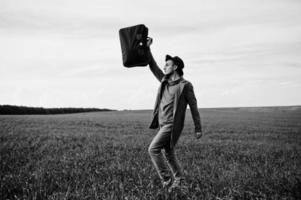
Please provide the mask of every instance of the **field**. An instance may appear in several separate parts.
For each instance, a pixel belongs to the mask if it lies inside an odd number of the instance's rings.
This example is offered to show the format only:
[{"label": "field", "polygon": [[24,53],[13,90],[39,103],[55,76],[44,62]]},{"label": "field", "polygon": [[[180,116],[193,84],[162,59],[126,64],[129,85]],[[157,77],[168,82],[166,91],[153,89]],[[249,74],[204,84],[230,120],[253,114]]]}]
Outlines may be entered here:
[{"label": "field", "polygon": [[200,109],[205,135],[200,141],[195,139],[193,133],[194,128],[189,110],[187,111],[185,127],[176,148],[178,157],[184,170],[188,190],[188,194],[176,193],[169,194],[161,189],[160,181],[151,162],[147,149],[157,130],[148,129],[151,117],[151,111],[122,111],[100,112],[59,115],[32,115],[0,116],[0,144],[1,172],[0,199],[76,199],[80,200],[89,199],[173,199],[301,199],[301,107],[276,107],[272,108],[239,108],[217,109]]}]

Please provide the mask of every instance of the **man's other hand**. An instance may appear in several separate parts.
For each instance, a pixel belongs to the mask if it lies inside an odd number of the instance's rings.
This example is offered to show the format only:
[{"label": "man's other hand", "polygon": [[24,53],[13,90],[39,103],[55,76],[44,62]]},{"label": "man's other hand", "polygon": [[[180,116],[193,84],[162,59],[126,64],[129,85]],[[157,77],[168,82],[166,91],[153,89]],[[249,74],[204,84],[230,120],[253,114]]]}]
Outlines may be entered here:
[{"label": "man's other hand", "polygon": [[203,135],[203,132],[196,132],[195,135],[196,139],[200,139]]}]

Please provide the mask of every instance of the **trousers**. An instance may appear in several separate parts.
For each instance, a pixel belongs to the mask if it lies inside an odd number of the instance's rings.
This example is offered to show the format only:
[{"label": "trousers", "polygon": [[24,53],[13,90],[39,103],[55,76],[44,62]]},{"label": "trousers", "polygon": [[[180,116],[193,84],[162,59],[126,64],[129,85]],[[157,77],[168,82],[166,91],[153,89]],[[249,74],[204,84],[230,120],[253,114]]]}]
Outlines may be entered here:
[{"label": "trousers", "polygon": [[[170,148],[171,133],[172,131],[173,124],[167,124],[160,126],[160,129],[154,138],[149,146],[148,151],[152,161],[158,174],[160,178],[163,182],[170,180],[172,178],[176,180],[178,179],[179,180],[183,178],[182,170],[180,165],[176,157],[174,147]],[[170,173],[170,171],[172,173],[172,177]]]}]

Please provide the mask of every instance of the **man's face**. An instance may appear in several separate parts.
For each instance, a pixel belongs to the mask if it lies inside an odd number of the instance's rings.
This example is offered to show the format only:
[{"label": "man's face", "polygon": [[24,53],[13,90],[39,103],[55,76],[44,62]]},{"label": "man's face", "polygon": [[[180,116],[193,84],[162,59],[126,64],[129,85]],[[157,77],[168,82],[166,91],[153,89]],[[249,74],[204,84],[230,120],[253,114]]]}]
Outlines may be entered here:
[{"label": "man's face", "polygon": [[171,60],[167,60],[165,65],[163,69],[164,69],[164,74],[167,75],[171,74],[176,70],[177,66],[173,64],[173,61]]}]

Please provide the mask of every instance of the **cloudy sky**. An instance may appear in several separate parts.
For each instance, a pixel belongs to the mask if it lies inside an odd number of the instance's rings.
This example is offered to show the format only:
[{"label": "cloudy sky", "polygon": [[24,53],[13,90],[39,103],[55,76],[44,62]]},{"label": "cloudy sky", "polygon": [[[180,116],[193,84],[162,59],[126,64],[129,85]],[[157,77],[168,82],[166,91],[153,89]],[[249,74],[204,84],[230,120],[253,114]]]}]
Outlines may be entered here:
[{"label": "cloudy sky", "polygon": [[160,67],[164,65],[165,54],[177,55],[185,61],[184,77],[193,83],[199,107],[271,106],[284,105],[301,105],[301,1],[297,0],[209,0],[181,1],[176,0],[154,1],[131,0],[125,1],[101,0],[0,0],[0,104],[52,107],[91,107],[121,109],[152,109],[159,84],[147,67],[127,68],[123,67],[118,32],[120,28],[142,23],[149,27],[149,35],[155,39],[151,49]]}]

